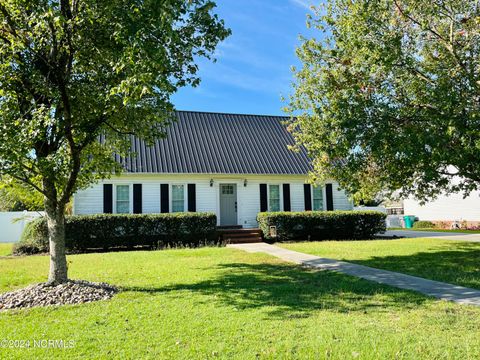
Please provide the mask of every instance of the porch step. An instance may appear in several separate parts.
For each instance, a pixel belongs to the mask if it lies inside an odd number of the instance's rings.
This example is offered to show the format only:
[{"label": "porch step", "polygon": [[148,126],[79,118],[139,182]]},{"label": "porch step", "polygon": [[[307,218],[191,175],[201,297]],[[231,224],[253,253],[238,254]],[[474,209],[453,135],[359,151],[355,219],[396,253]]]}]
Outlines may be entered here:
[{"label": "porch step", "polygon": [[218,229],[219,233],[225,243],[229,244],[248,243],[263,242],[263,235],[261,229]]},{"label": "porch step", "polygon": [[244,237],[240,238],[233,238],[227,239],[227,242],[230,244],[250,243],[256,243],[263,242],[263,238],[261,237]]},{"label": "porch step", "polygon": [[240,229],[240,230],[242,229],[242,225],[230,225],[224,226],[226,225],[224,225],[217,226],[217,229],[220,230],[229,230]]}]

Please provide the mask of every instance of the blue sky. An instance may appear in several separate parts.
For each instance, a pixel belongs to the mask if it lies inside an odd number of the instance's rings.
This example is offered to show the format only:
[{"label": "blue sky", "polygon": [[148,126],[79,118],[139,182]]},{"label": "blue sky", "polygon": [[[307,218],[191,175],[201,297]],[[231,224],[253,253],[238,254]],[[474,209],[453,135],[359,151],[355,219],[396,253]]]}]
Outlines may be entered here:
[{"label": "blue sky", "polygon": [[295,49],[299,44],[298,35],[308,35],[306,24],[306,15],[309,11],[309,0],[217,0],[217,7],[216,11],[232,31],[232,35],[219,45],[216,52],[217,62],[213,63],[203,59],[199,60],[201,83],[197,88],[183,88],[171,99],[178,110],[190,110],[220,112],[283,115],[281,108],[285,105],[281,100],[282,95],[286,97],[291,91],[292,73],[289,67],[300,64],[295,55]]}]

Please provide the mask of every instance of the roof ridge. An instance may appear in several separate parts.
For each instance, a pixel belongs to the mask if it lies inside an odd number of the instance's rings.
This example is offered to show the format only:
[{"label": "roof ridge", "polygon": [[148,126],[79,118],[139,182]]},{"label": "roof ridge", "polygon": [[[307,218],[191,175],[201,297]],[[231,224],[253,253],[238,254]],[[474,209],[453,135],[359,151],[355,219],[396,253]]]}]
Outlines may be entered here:
[{"label": "roof ridge", "polygon": [[208,111],[192,110],[180,110],[176,109],[175,112],[192,113],[214,114],[223,115],[228,115],[249,116],[267,117],[282,118],[290,118],[293,116],[283,115],[276,115],[262,114],[242,113],[221,112]]}]

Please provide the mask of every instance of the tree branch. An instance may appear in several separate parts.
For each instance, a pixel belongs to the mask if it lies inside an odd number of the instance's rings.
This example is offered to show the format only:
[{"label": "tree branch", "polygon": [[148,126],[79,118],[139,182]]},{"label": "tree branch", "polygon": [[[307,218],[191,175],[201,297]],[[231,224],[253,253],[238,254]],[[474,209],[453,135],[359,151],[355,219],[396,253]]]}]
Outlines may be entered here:
[{"label": "tree branch", "polygon": [[43,195],[47,197],[47,194],[43,189],[36,185],[27,178],[22,177],[14,174],[7,173],[9,176],[27,184],[27,185],[31,186],[36,190],[38,191]]}]

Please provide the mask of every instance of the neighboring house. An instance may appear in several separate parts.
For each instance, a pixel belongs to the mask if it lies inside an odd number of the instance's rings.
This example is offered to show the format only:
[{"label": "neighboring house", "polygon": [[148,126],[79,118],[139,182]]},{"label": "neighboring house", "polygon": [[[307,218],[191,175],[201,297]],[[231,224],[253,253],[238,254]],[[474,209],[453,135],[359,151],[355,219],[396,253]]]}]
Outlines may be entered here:
[{"label": "neighboring house", "polygon": [[454,221],[465,222],[469,225],[480,225],[480,191],[474,191],[467,197],[465,199],[461,193],[440,196],[435,200],[425,203],[427,204],[421,205],[418,201],[409,198],[404,200],[404,213],[407,215],[415,215],[420,220],[426,220],[434,222],[443,223],[448,226]]},{"label": "neighboring house", "polygon": [[354,206],[347,196],[333,180],[321,186],[313,186],[306,183],[311,166],[304,149],[296,153],[287,147],[294,144],[294,139],[286,129],[286,117],[179,111],[175,114],[178,120],[169,127],[167,138],[157,140],[153,147],[148,147],[144,142],[132,137],[132,147],[137,156],[121,160],[126,169],[122,175],[101,182],[85,190],[79,191],[74,197],[73,214],[119,213],[161,213],[191,211],[210,211],[217,213],[218,225],[252,227],[257,226],[256,217],[260,211],[349,210]]}]

